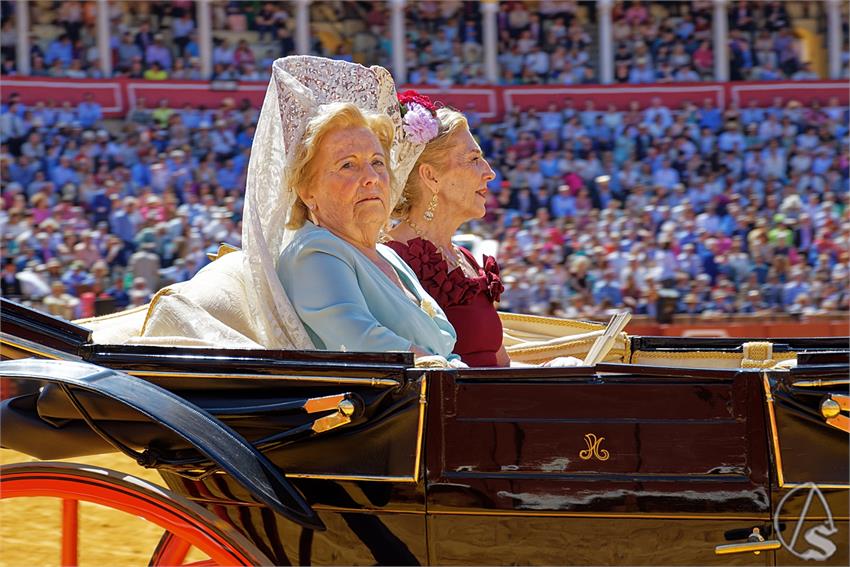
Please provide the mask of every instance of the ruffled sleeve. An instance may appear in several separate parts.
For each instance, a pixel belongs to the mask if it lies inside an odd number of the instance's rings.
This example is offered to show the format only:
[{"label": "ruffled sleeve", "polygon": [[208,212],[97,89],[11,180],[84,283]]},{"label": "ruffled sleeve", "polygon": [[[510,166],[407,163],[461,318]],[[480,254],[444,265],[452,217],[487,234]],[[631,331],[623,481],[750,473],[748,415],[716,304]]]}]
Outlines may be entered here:
[{"label": "ruffled sleeve", "polygon": [[504,289],[500,276],[500,268],[494,257],[485,255],[483,271],[485,280],[486,290],[491,301],[498,302]]},{"label": "ruffled sleeve", "polygon": [[[492,257],[485,257],[485,269],[478,267],[474,260],[470,260],[480,274],[477,278],[468,278],[460,267],[450,270],[443,256],[432,242],[421,238],[414,238],[406,244],[395,241],[388,243],[405,261],[415,273],[426,290],[443,308],[469,304],[478,293],[485,293],[491,301],[497,301],[503,289],[499,275],[499,266]],[[472,259],[471,254],[464,252],[467,258]]]}]

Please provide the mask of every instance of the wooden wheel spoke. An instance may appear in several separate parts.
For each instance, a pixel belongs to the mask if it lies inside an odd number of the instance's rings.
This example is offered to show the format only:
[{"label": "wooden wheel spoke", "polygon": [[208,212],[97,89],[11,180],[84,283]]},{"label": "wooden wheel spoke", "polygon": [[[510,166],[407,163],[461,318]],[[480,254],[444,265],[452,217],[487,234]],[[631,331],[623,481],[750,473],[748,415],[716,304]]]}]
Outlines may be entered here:
[{"label": "wooden wheel spoke", "polygon": [[61,553],[61,565],[64,567],[76,567],[78,563],[79,533],[79,501],[75,499],[67,499],[62,499],[62,530]]},{"label": "wooden wheel spoke", "polygon": [[148,567],[183,565],[186,558],[191,547],[191,543],[174,535],[172,532],[165,532],[151,558]]}]

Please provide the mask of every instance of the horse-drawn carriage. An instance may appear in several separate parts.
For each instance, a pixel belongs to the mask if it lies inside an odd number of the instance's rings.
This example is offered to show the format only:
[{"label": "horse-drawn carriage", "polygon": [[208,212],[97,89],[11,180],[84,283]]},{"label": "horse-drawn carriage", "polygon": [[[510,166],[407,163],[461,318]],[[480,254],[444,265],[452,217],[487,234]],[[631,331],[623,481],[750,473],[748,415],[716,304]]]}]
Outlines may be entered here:
[{"label": "horse-drawn carriage", "polygon": [[624,336],[605,363],[573,368],[433,369],[417,367],[409,353],[354,353],[112,345],[93,343],[91,330],[2,301],[3,446],[46,460],[120,450],[160,473],[168,489],[96,468],[46,462],[6,466],[2,472],[2,498],[41,495],[108,504],[159,524],[165,532],[151,559],[152,565],[182,564],[191,545],[210,557],[206,564],[751,564],[770,565],[816,559],[848,564],[848,345],[846,339],[689,339]]}]

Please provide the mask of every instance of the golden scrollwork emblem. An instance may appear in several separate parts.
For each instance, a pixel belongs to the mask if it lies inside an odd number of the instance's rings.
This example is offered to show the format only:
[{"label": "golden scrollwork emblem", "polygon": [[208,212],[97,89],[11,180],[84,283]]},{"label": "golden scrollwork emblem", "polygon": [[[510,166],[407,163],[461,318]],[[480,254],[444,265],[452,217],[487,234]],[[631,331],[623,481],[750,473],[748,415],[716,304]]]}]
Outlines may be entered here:
[{"label": "golden scrollwork emblem", "polygon": [[609,459],[610,455],[608,451],[601,448],[602,441],[606,438],[602,437],[598,437],[595,434],[589,433],[584,435],[584,439],[587,445],[587,448],[579,452],[580,459],[589,460],[595,457],[597,459],[601,461],[605,461]]}]

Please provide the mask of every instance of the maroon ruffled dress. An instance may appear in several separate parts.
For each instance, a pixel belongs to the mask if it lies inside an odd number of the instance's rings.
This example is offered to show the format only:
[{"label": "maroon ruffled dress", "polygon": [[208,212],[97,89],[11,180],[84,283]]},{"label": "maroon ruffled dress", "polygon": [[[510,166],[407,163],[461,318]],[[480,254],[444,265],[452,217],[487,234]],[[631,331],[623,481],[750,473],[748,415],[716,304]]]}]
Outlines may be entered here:
[{"label": "maroon ruffled dress", "polygon": [[457,340],[454,351],[470,367],[497,366],[497,354],[503,343],[502,325],[494,305],[499,299],[504,289],[500,279],[498,265],[493,257],[484,256],[484,268],[479,266],[471,253],[460,247],[460,251],[479,275],[478,277],[467,277],[461,268],[457,267],[450,271],[443,256],[432,242],[418,237],[404,243],[393,241],[387,243],[414,271],[424,288],[442,308],[457,333]]}]

